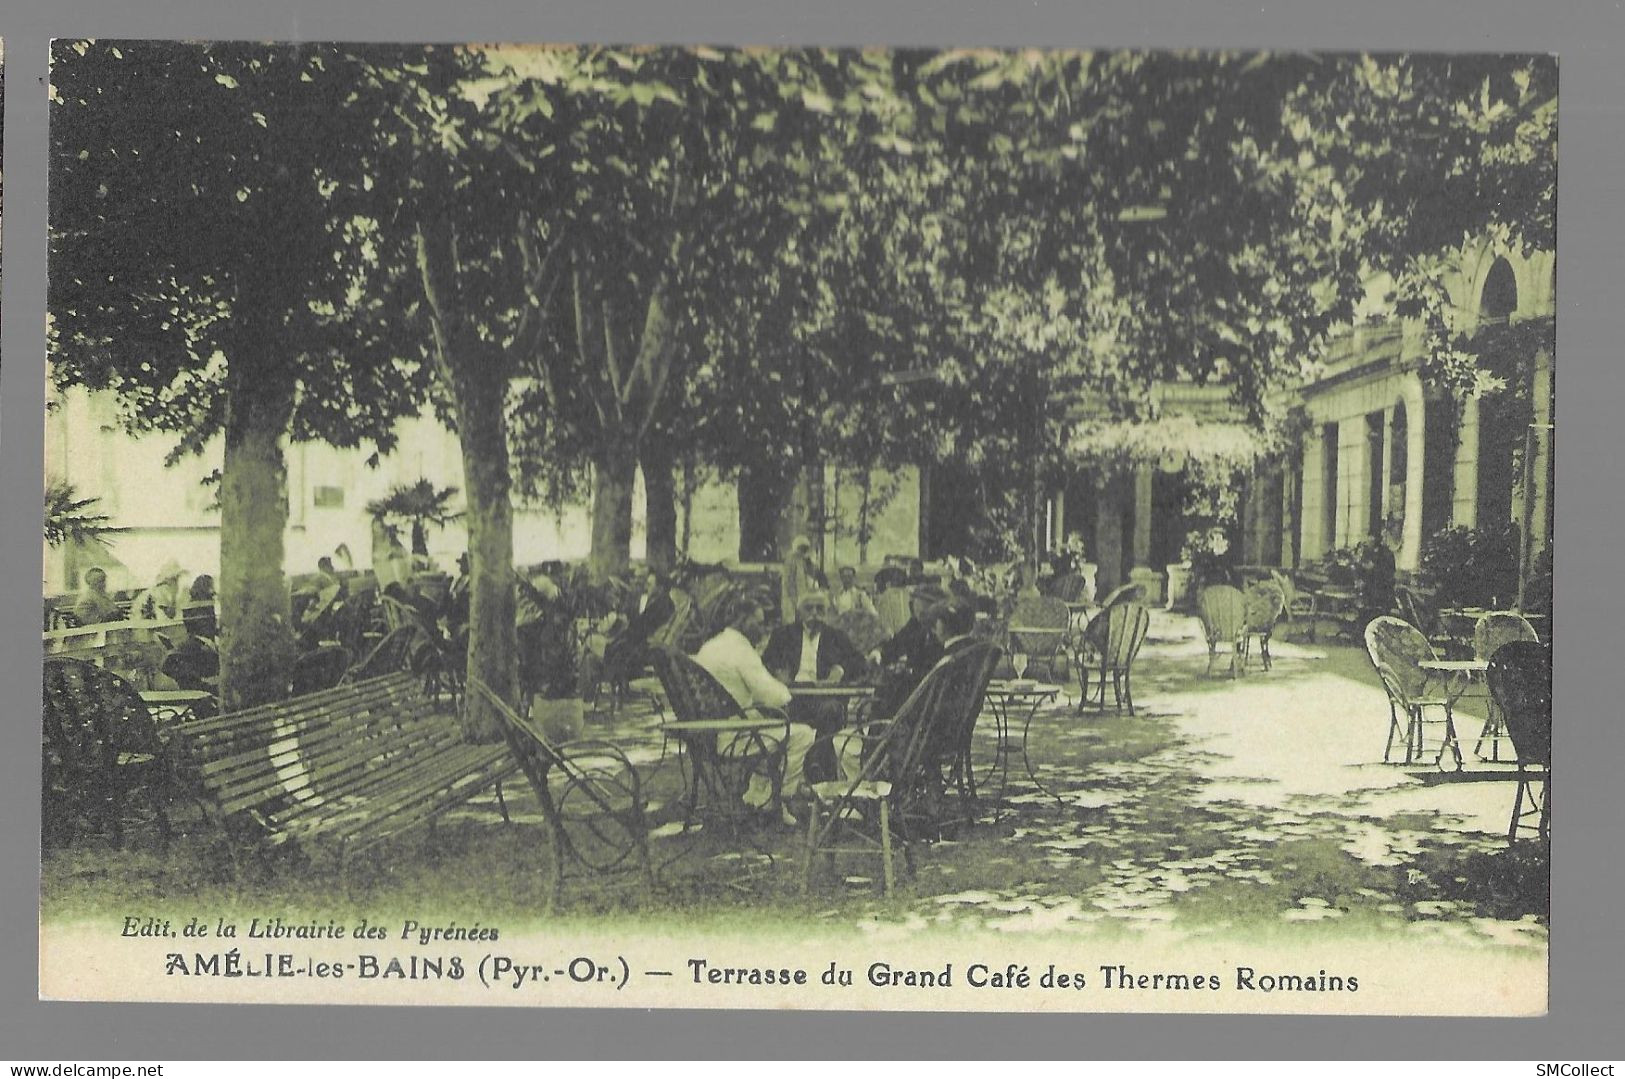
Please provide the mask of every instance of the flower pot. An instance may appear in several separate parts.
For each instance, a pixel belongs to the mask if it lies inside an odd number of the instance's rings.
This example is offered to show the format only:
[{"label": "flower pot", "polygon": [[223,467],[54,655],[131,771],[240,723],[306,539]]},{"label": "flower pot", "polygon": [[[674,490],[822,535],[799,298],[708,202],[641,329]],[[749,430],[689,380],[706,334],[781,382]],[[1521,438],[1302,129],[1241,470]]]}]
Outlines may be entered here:
[{"label": "flower pot", "polygon": [[548,741],[556,744],[573,741],[580,738],[585,728],[585,706],[581,698],[564,698],[552,699],[540,698],[533,701],[531,707],[531,720]]},{"label": "flower pot", "polygon": [[1190,562],[1167,565],[1166,570],[1168,579],[1166,609],[1171,609],[1188,598],[1192,583],[1193,568]]}]

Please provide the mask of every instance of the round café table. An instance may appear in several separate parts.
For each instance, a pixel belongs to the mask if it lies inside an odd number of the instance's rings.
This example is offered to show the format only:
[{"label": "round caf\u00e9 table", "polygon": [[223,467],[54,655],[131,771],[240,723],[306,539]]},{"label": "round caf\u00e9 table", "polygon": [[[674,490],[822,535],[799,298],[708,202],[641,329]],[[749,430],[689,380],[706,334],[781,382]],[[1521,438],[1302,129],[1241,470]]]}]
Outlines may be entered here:
[{"label": "round caf\u00e9 table", "polygon": [[1027,742],[1031,724],[1039,708],[1059,698],[1061,686],[1026,679],[989,681],[984,699],[994,720],[994,738],[993,757],[980,777],[970,761],[966,765],[971,781],[971,795],[976,797],[976,785],[979,779],[990,781],[996,773],[1000,778],[1000,802],[1007,784],[1009,756],[1015,747],[1011,734],[1015,720],[1021,722],[1021,750],[1025,767],[1034,784],[1044,793],[1054,795],[1036,777],[1029,755]]},{"label": "round caf\u00e9 table", "polygon": [[[1436,675],[1443,678],[1446,703],[1445,733],[1435,763],[1442,770],[1446,769],[1444,755],[1447,750],[1452,753],[1455,772],[1463,769],[1463,758],[1454,722],[1454,705],[1476,678],[1482,678],[1488,670],[1488,661],[1479,659],[1463,660],[1426,659],[1418,662],[1418,667],[1429,678]],[[1493,717],[1486,722],[1475,749],[1476,754],[1487,737],[1495,747],[1501,735],[1491,729]]]},{"label": "round caf\u00e9 table", "polygon": [[[774,791],[769,806],[778,806],[782,782],[782,757],[787,721],[781,717],[744,717],[675,721],[663,725],[660,730],[677,737],[689,762],[685,803],[684,831],[690,829],[695,821],[707,817],[729,828],[736,835],[751,837],[753,831],[745,826],[752,809],[743,801],[751,776],[758,773],[752,762],[771,762],[777,757],[780,764],[767,764]],[[769,745],[766,735],[777,732],[779,745]]]}]

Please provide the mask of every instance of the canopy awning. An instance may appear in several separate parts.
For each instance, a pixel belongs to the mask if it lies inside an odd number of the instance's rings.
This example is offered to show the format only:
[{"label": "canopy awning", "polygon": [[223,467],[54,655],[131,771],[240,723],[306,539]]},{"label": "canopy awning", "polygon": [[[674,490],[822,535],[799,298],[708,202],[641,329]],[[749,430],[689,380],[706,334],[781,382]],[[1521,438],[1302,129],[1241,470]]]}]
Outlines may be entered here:
[{"label": "canopy awning", "polygon": [[1120,466],[1151,465],[1171,472],[1191,465],[1210,468],[1246,469],[1273,455],[1277,446],[1257,427],[1238,422],[1201,421],[1184,414],[1145,420],[1106,420],[1081,422],[1067,445],[1068,456],[1084,466]]}]

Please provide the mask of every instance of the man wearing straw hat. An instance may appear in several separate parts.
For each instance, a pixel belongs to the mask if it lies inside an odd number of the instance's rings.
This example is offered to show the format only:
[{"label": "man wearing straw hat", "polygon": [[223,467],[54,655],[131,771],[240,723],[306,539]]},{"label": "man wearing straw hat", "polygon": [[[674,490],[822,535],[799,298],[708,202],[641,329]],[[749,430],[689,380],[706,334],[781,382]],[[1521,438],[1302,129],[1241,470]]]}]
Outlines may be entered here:
[{"label": "man wearing straw hat", "polygon": [[165,620],[179,618],[181,605],[179,583],[184,571],[178,563],[171,559],[163,564],[155,577],[153,585],[138,595],[131,608],[131,619],[136,620]]}]

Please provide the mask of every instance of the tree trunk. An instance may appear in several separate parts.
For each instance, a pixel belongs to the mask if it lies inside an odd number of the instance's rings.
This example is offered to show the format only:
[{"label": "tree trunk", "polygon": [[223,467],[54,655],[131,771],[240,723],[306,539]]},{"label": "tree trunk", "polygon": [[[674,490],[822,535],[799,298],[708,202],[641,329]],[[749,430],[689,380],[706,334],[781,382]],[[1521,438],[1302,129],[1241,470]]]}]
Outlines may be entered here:
[{"label": "tree trunk", "polygon": [[694,495],[697,481],[692,460],[685,459],[682,466],[681,501],[681,531],[680,550],[683,557],[687,558],[692,557],[692,524]]},{"label": "tree trunk", "polygon": [[237,368],[248,367],[244,375],[233,373],[225,421],[221,490],[220,572],[217,585],[220,607],[219,645],[220,659],[219,686],[223,711],[230,712],[285,698],[296,648],[290,625],[290,601],[284,571],[284,540],[288,511],[285,463],[280,442],[290,423],[294,400],[291,385],[278,383],[277,376],[259,377],[251,361],[238,359]]},{"label": "tree trunk", "polygon": [[[470,556],[469,631],[466,666],[469,678],[478,678],[506,700],[515,700],[517,684],[516,604],[513,577],[513,543],[508,452],[502,406],[505,384],[498,364],[473,365],[479,376],[467,378],[464,399],[458,401],[458,426],[467,495],[466,524]],[[500,721],[488,712],[479,694],[467,694],[463,730],[468,741],[493,741],[501,738]]]},{"label": "tree trunk", "polygon": [[[456,246],[450,231],[442,222],[416,235],[418,268],[431,315],[437,374],[450,392],[463,457],[470,564],[470,610],[466,671],[470,681],[477,678],[505,701],[517,700],[517,654],[511,505],[505,405],[509,363],[500,347],[485,346],[466,320],[457,273]],[[464,739],[473,742],[499,741],[503,727],[480,693],[467,693],[462,718]]]},{"label": "tree trunk", "polygon": [[650,566],[667,573],[677,564],[677,514],[675,481],[670,455],[660,450],[652,451],[646,447],[641,461],[646,497],[646,559]]},{"label": "tree trunk", "polygon": [[777,532],[779,523],[778,514],[782,500],[784,480],[773,467],[766,465],[742,466],[737,481],[737,491],[739,518],[739,561],[749,563],[777,562],[789,547],[780,548]]},{"label": "tree trunk", "polygon": [[796,537],[804,536],[812,541],[815,558],[818,550],[818,536],[812,520],[812,505],[813,493],[808,470],[799,469],[782,481],[778,491],[779,499],[776,517],[775,533],[779,558],[786,557]]},{"label": "tree trunk", "polygon": [[869,561],[869,546],[871,535],[871,506],[873,495],[873,486],[872,469],[864,467],[861,473],[861,499],[860,503],[857,538],[860,564],[867,565]]},{"label": "tree trunk", "polygon": [[594,456],[594,479],[591,544],[588,567],[592,580],[600,582],[624,572],[629,564],[632,523],[632,500],[637,461],[636,455],[623,440],[615,440],[614,444],[602,447]]}]

